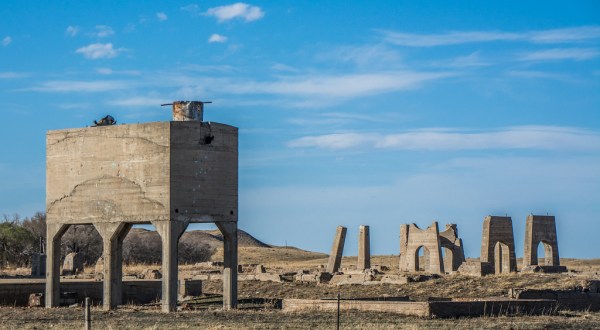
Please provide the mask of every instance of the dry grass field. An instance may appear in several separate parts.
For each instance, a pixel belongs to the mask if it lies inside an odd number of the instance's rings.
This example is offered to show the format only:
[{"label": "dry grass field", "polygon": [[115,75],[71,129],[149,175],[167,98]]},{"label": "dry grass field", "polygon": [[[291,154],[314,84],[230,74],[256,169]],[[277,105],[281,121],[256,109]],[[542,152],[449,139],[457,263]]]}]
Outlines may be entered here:
[{"label": "dry grass field", "polygon": [[[560,261],[573,271],[566,274],[518,274],[491,276],[480,278],[457,275],[451,275],[427,281],[396,285],[391,284],[330,286],[311,283],[239,281],[239,310],[222,312],[220,296],[222,286],[220,281],[203,281],[203,297],[183,303],[181,312],[162,315],[157,304],[138,306],[127,305],[119,307],[116,311],[105,312],[95,306],[92,311],[93,328],[114,329],[294,329],[302,328],[319,329],[335,328],[336,314],[325,312],[299,313],[286,313],[276,307],[277,299],[290,298],[334,298],[339,293],[344,298],[358,298],[396,296],[408,296],[416,300],[423,300],[429,297],[466,297],[475,298],[504,296],[509,288],[558,289],[571,289],[578,285],[586,278],[600,278],[600,259],[588,260],[564,259]],[[341,328],[372,329],[446,329],[451,328],[472,329],[600,329],[600,312],[562,312],[556,315],[530,316],[510,316],[446,319],[426,319],[383,313],[350,311],[341,313]],[[304,269],[315,270],[327,263],[327,255],[293,248],[275,247],[250,242],[239,248],[240,264],[263,264],[269,271],[288,272]],[[37,308],[5,308],[0,308],[0,329],[70,329],[83,327],[83,311],[81,307],[49,309]],[[398,256],[374,256],[371,264],[389,267],[388,274],[397,272]],[[160,269],[160,265],[126,265],[123,274],[139,274],[149,268]],[[185,277],[199,270],[197,265],[180,265],[180,276]],[[356,257],[344,257],[342,267],[352,268],[356,261]],[[88,267],[83,277],[93,277],[93,267]],[[4,270],[5,274],[15,275],[26,270]],[[221,260],[222,251],[217,250],[212,259],[216,261]]]}]

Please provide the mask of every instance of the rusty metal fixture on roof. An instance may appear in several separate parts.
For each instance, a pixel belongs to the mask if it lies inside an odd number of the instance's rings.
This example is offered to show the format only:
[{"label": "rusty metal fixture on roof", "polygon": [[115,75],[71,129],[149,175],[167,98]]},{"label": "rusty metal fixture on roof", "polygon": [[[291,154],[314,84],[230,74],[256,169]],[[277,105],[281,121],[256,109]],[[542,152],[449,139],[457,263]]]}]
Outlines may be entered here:
[{"label": "rusty metal fixture on roof", "polygon": [[99,121],[94,120],[94,125],[91,127],[101,126],[105,126],[114,125],[117,123],[115,119],[112,116],[108,115],[104,117]]},{"label": "rusty metal fixture on roof", "polygon": [[173,121],[203,121],[203,105],[207,103],[213,103],[209,101],[204,102],[202,101],[175,101],[172,103],[167,104],[163,104],[160,106],[172,105],[173,117]]}]

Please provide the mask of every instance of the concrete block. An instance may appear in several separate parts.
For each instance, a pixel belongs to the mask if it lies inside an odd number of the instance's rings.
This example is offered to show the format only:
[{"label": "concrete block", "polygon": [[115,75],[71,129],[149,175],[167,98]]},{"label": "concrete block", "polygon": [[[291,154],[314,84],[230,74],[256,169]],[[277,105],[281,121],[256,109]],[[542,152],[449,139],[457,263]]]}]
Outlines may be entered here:
[{"label": "concrete block", "polygon": [[394,275],[390,274],[388,275],[384,275],[381,279],[381,283],[394,284],[407,284],[410,282],[408,277],[404,275]]},{"label": "concrete block", "polygon": [[28,303],[28,307],[43,307],[44,305],[44,294],[42,293],[33,293],[29,295]]}]

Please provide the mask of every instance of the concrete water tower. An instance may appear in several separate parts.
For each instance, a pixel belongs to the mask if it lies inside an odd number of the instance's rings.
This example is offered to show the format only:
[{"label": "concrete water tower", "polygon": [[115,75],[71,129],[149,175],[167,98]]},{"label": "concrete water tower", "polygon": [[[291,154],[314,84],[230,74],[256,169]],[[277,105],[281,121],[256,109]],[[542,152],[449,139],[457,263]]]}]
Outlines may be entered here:
[{"label": "concrete water tower", "polygon": [[91,127],[49,131],[47,135],[46,193],[47,241],[46,307],[59,306],[60,286],[60,238],[70,225],[91,224],[97,229],[103,240],[104,269],[103,286],[103,305],[106,310],[121,304],[122,269],[122,242],[133,224],[151,224],[156,227],[162,242],[162,311],[175,311],[177,300],[178,261],[177,250],[179,239],[190,223],[215,223],[224,236],[223,298],[225,308],[235,308],[237,304],[237,231],[238,209],[238,129],[232,126],[211,122],[203,122],[203,102],[178,101],[173,103],[173,121]]}]

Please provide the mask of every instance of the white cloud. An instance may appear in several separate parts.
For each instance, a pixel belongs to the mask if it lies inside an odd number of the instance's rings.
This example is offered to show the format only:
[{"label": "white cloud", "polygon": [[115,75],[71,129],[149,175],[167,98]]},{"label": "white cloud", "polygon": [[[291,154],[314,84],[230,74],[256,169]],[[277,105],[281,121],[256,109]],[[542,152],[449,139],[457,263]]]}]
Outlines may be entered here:
[{"label": "white cloud", "polygon": [[26,73],[10,72],[0,72],[0,79],[10,79],[27,77],[30,75]]},{"label": "white cloud", "polygon": [[294,72],[298,72],[298,69],[295,68],[291,66],[280,63],[277,63],[271,66],[272,71],[273,70],[280,71]]},{"label": "white cloud", "polygon": [[338,62],[352,62],[359,66],[363,66],[377,64],[388,66],[391,64],[399,64],[401,57],[397,51],[389,49],[389,48],[383,45],[366,45],[364,46],[344,46],[336,48],[334,50],[317,55],[317,59],[324,60],[332,60]]},{"label": "white cloud", "polygon": [[579,61],[592,59],[600,56],[600,52],[598,50],[589,48],[556,48],[554,49],[550,49],[530,52],[522,55],[520,59],[524,61],[535,61],[558,60],[575,60]]},{"label": "white cloud", "polygon": [[187,5],[179,8],[181,9],[181,10],[193,13],[197,13],[199,10],[199,6],[195,4],[189,4],[191,5]]},{"label": "white cloud", "polygon": [[470,43],[501,41],[524,41],[536,43],[573,43],[600,38],[600,27],[596,26],[586,26],[580,27],[534,31],[529,31],[517,33],[513,32],[493,31],[458,31],[436,34],[422,34],[398,32],[384,30],[379,32],[383,35],[385,41],[396,45],[412,47],[424,47],[443,46]]},{"label": "white cloud", "polygon": [[217,34],[213,34],[209,37],[208,42],[211,43],[223,43],[227,41],[228,39],[227,37],[222,35]]},{"label": "white cloud", "polygon": [[437,151],[442,150],[476,150],[499,149],[530,149],[553,150],[600,150],[600,132],[575,128],[548,126],[519,126],[485,132],[471,131],[462,132],[445,129],[429,129],[384,135],[376,133],[366,133],[354,132],[302,137],[289,142],[288,146],[294,148],[351,149],[364,148]]},{"label": "white cloud", "polygon": [[264,13],[259,6],[252,6],[245,3],[240,2],[230,5],[210,8],[206,11],[205,15],[212,16],[216,17],[219,22],[227,21],[238,18],[243,19],[247,22],[258,20],[264,16]]},{"label": "white cloud", "polygon": [[95,30],[96,28],[96,32],[95,34],[96,36],[101,38],[103,37],[107,37],[114,34],[115,33],[113,29],[109,26],[105,25],[96,25]]},{"label": "white cloud", "polygon": [[131,87],[131,83],[123,81],[113,80],[91,81],[65,80],[63,81],[48,81],[36,86],[26,89],[28,90],[42,92],[61,92],[65,93],[70,92],[101,92],[117,90],[124,90]]},{"label": "white cloud", "polygon": [[74,52],[82,54],[87,58],[90,59],[113,58],[117,56],[122,49],[114,49],[112,43],[101,44],[103,43],[94,43],[96,44],[91,44],[87,46],[79,48]]},{"label": "white cloud", "polygon": [[66,34],[72,37],[76,36],[79,32],[79,27],[77,26],[70,26],[72,25],[68,26],[66,30],[65,29],[65,34]]},{"label": "white cloud", "polygon": [[112,69],[108,68],[98,68],[97,67],[96,72],[103,75],[123,74],[124,75],[140,75],[141,73],[140,71],[136,70],[120,70],[116,71]]},{"label": "white cloud", "polygon": [[10,36],[6,36],[6,37],[2,39],[2,46],[6,47],[7,46],[12,43],[12,38]]},{"label": "white cloud", "polygon": [[164,21],[168,19],[168,16],[163,12],[160,12],[156,13],[156,15],[159,21]]},{"label": "white cloud", "polygon": [[162,104],[166,103],[165,101],[169,100],[164,98],[148,97],[130,97],[132,98],[120,99],[108,102],[108,104],[117,106],[128,107],[158,107]]}]

